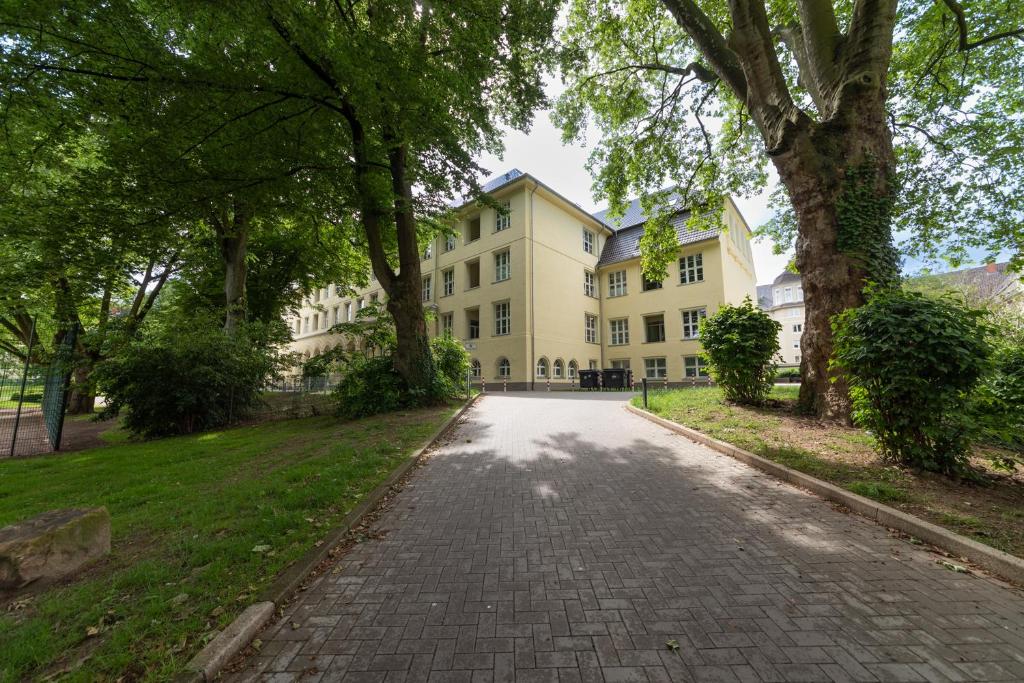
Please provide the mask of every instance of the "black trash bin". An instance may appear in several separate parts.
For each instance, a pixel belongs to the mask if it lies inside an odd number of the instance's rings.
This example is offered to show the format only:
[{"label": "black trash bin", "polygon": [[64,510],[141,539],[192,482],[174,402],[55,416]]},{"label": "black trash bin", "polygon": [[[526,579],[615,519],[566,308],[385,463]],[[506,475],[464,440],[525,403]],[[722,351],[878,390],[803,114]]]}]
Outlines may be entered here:
[{"label": "black trash bin", "polygon": [[622,368],[612,368],[602,370],[603,387],[607,389],[616,389],[620,390],[626,388],[627,384],[626,370]]},{"label": "black trash bin", "polygon": [[579,370],[580,388],[583,389],[600,389],[600,371],[596,370]]}]

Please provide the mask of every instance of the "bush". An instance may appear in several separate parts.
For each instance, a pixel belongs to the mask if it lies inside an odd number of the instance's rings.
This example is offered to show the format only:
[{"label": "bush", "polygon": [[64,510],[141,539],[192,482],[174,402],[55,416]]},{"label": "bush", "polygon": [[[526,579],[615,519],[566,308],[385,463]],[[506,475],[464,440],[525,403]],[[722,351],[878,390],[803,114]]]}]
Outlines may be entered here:
[{"label": "bush", "polygon": [[982,312],[960,304],[949,298],[929,298],[918,293],[892,289],[871,291],[866,305],[843,312],[832,321],[835,339],[834,366],[845,372],[850,387],[854,422],[872,432],[882,456],[895,463],[950,474],[966,472],[970,446],[971,422],[966,412],[968,397],[985,370],[990,351]]},{"label": "bush", "polygon": [[356,419],[376,414],[393,411],[411,405],[413,401],[403,380],[394,370],[392,358],[388,356],[370,357],[360,354],[354,354],[347,359],[344,374],[334,393],[338,406],[338,415],[350,419]]},{"label": "bush", "polygon": [[[982,379],[970,400],[970,413],[978,429],[978,438],[989,444],[1020,451],[1024,449],[1024,346],[1014,346],[1001,349],[996,353],[991,368]],[[993,461],[996,466],[1006,469],[1013,469],[1020,458],[998,457]]]},{"label": "bush", "polygon": [[424,388],[410,388],[394,370],[393,357],[396,342],[392,318],[382,307],[355,322],[338,325],[335,330],[359,340],[358,347],[369,350],[340,354],[330,360],[343,376],[335,392],[339,416],[354,419],[405,408],[432,404],[459,396],[465,388],[470,359],[462,344],[447,334],[431,340],[429,347],[424,346],[424,361],[432,364],[430,385]]},{"label": "bush", "polygon": [[712,377],[722,388],[727,399],[735,402],[756,405],[763,404],[772,387],[776,368],[774,360],[779,351],[778,333],[782,326],[752,304],[748,296],[741,306],[725,305],[701,323],[699,337]]},{"label": "bush", "polygon": [[461,394],[466,390],[468,373],[470,368],[470,358],[468,353],[460,342],[446,333],[435,338],[431,342],[431,349],[436,371],[437,392],[444,397],[453,397]]},{"label": "bush", "polygon": [[125,346],[117,356],[97,366],[97,382],[108,403],[101,417],[112,417],[125,408],[124,425],[129,431],[147,438],[190,433],[225,425],[244,415],[259,404],[263,387],[279,371],[279,359],[274,342],[263,327],[245,326],[229,337],[216,324],[190,323],[175,328],[144,335]]}]

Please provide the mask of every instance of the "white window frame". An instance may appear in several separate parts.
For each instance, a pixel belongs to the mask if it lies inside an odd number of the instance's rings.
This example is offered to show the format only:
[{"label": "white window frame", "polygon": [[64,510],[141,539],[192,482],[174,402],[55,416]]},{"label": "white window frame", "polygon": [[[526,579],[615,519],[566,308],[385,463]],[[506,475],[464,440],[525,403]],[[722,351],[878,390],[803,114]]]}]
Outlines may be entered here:
[{"label": "white window frame", "polygon": [[573,379],[577,378],[578,374],[578,363],[573,359],[568,362],[567,367],[567,376],[569,379]]},{"label": "white window frame", "polygon": [[498,363],[498,378],[507,378],[511,376],[511,366],[510,362],[506,357],[502,357]]},{"label": "white window frame", "polygon": [[479,360],[473,359],[471,362],[470,369],[471,377],[477,378],[481,377],[482,373],[482,365]]},{"label": "white window frame", "polygon": [[585,227],[582,230],[582,235],[583,249],[585,253],[591,254],[595,253],[595,232]]},{"label": "white window frame", "polygon": [[494,321],[494,336],[506,336],[510,334],[511,326],[511,322],[510,301],[504,301],[493,303]]},{"label": "white window frame", "polygon": [[597,294],[597,288],[596,275],[593,271],[585,270],[584,281],[584,294],[589,297],[596,298]]},{"label": "white window frame", "polygon": [[450,268],[442,271],[443,288],[443,292],[442,296],[450,296],[454,294],[455,284],[455,279],[454,268]]},{"label": "white window frame", "polygon": [[609,298],[627,295],[627,271],[623,269],[608,274]]},{"label": "white window frame", "polygon": [[541,357],[538,361],[535,369],[536,377],[539,378],[547,378],[548,374],[548,362],[545,357]]},{"label": "white window frame", "polygon": [[793,324],[792,329],[793,333],[802,333],[802,323],[797,323],[799,324]]},{"label": "white window frame", "polygon": [[793,292],[791,287],[787,287],[783,289],[784,293],[784,302],[789,303],[793,301]]},{"label": "white window frame", "polygon": [[681,311],[682,328],[682,339],[697,339],[699,336],[699,325],[701,320],[705,319],[707,314],[706,307],[698,307],[700,308],[686,309]]},{"label": "white window frame", "polygon": [[585,314],[585,342],[594,344],[598,343],[597,316],[592,314]]},{"label": "white window frame", "polygon": [[499,232],[511,228],[511,214],[510,201],[503,202],[503,206],[508,212],[503,214],[496,210],[495,227],[495,232]]},{"label": "white window frame", "polygon": [[446,334],[450,336],[454,335],[453,325],[454,327],[454,314],[450,312],[441,314],[441,322],[442,334]]},{"label": "white window frame", "polygon": [[505,249],[494,253],[495,282],[502,282],[510,279],[511,273],[511,258],[509,249]]},{"label": "white window frame", "polygon": [[705,281],[704,280],[702,252],[683,256],[679,258],[680,280],[680,284],[691,284]]},{"label": "white window frame", "polygon": [[423,254],[423,260],[428,260],[432,258],[432,243],[428,243],[424,249]]},{"label": "white window frame", "polygon": [[432,301],[432,277],[430,274],[423,276],[422,281],[421,295],[423,303]]},{"label": "white window frame", "polygon": [[564,362],[560,359],[556,359],[552,364],[552,379],[562,379],[564,374]]},{"label": "white window frame", "polygon": [[708,366],[705,360],[698,355],[688,355],[683,357],[684,378],[696,378],[709,377]]},{"label": "white window frame", "polygon": [[[644,377],[648,379],[662,380],[667,378],[667,359],[663,357],[644,358]],[[660,360],[660,366],[656,363]]]},{"label": "white window frame", "polygon": [[457,245],[457,237],[453,235],[447,235],[445,242],[445,251],[449,252],[455,249]]},{"label": "white window frame", "polygon": [[610,334],[609,341],[609,345],[616,346],[629,345],[629,318],[620,318],[618,319],[613,319],[609,321],[609,328]]}]

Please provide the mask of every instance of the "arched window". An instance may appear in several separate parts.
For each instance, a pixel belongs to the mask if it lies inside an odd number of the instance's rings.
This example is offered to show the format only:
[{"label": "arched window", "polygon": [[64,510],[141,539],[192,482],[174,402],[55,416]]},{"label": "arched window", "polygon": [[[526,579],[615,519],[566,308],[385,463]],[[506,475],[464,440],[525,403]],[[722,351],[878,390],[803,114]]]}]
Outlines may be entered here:
[{"label": "arched window", "polygon": [[497,366],[498,370],[498,376],[501,378],[508,378],[511,373],[511,368],[510,363],[507,358],[501,358],[498,362]]},{"label": "arched window", "polygon": [[577,378],[578,368],[578,363],[574,360],[570,360],[568,367],[568,378],[573,379]]},{"label": "arched window", "polygon": [[553,366],[553,372],[552,376],[556,379],[561,379],[565,373],[563,372],[564,366],[562,359],[555,359]]},{"label": "arched window", "polygon": [[481,374],[481,364],[479,360],[473,359],[471,362],[471,373],[472,377],[480,378]]},{"label": "arched window", "polygon": [[546,358],[543,357],[538,360],[536,368],[536,376],[540,378],[546,378],[548,375],[548,362]]}]

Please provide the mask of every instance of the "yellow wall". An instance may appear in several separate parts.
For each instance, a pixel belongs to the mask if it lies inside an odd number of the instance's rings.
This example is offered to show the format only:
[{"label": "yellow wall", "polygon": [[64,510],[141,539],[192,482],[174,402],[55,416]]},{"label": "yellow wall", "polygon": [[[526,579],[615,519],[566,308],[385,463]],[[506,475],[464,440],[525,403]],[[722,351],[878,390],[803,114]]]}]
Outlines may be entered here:
[{"label": "yellow wall", "polygon": [[[669,265],[667,277],[661,289],[642,291],[641,267],[639,258],[602,267],[600,271],[603,316],[601,330],[604,353],[604,366],[610,366],[613,360],[629,360],[635,379],[644,376],[644,358],[665,357],[669,382],[683,380],[683,356],[698,354],[701,345],[695,340],[683,338],[682,311],[703,307],[707,308],[707,315],[713,314],[726,299],[722,283],[723,264],[721,247],[718,238],[684,246],[680,250],[680,256],[702,254],[704,282],[681,284],[678,259]],[[661,313],[665,318],[665,342],[645,342],[644,316]],[[610,320],[627,318],[629,322],[629,345],[611,345]],[[609,297],[609,275],[624,268],[626,272],[627,295]]]},{"label": "yellow wall", "polygon": [[[643,377],[645,357],[665,357],[669,382],[683,380],[683,356],[699,353],[698,341],[682,339],[682,310],[705,306],[710,316],[723,302],[738,303],[755,291],[754,270],[749,248],[750,231],[730,200],[725,207],[722,221],[736,233],[723,232],[716,238],[681,247],[680,255],[703,253],[704,282],[680,285],[678,260],[672,264],[662,290],[642,291],[639,258],[598,268],[597,263],[611,231],[589,215],[526,176],[492,195],[496,200],[510,202],[510,228],[495,232],[496,211],[472,205],[462,209],[455,249],[446,253],[443,235],[433,242],[431,258],[422,261],[422,273],[432,277],[432,298],[426,305],[436,317],[427,324],[432,336],[440,332],[442,314],[453,313],[454,336],[467,344],[471,358],[480,361],[483,378],[492,385],[499,383],[498,360],[504,356],[511,362],[510,384],[534,383],[541,389],[549,377],[554,385],[570,385],[567,369],[573,359],[582,370],[595,360],[598,367],[611,367],[612,361],[628,359],[635,378]],[[344,303],[377,292],[382,302],[384,295],[378,283],[374,282],[352,295],[338,296],[334,288],[319,302],[308,301],[289,321],[294,332],[294,320],[329,315],[321,329],[295,333],[291,350],[312,355],[347,341],[324,330],[332,323],[335,305],[344,313]],[[662,313],[665,318],[666,342],[644,343],[644,314]],[[494,335],[494,303],[508,300],[511,308],[511,334]],[[630,343],[625,346],[610,346],[609,320],[629,318]],[[627,296],[608,298],[608,274],[621,269],[627,272]],[[494,254],[505,249],[510,250],[510,279],[495,283]],[[480,339],[469,340],[466,310],[479,308]],[[468,289],[466,263],[480,259],[480,287]],[[586,342],[584,315],[597,315],[598,343]],[[443,296],[443,270],[454,268],[455,288],[453,295]],[[597,297],[588,297],[584,291],[584,271],[595,272]],[[481,238],[472,242],[465,241],[471,219],[481,217]],[[595,232],[594,254],[583,251],[583,228]],[[536,367],[540,357],[548,360],[548,378],[537,378]],[[552,378],[555,360],[563,361],[562,380]]]}]

